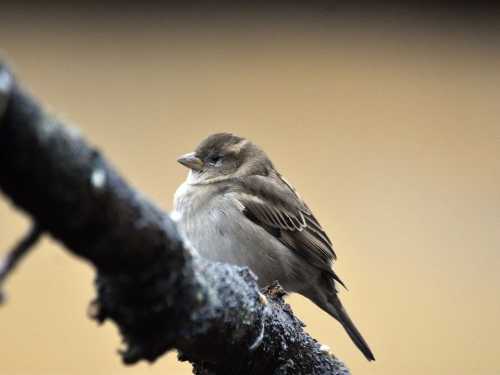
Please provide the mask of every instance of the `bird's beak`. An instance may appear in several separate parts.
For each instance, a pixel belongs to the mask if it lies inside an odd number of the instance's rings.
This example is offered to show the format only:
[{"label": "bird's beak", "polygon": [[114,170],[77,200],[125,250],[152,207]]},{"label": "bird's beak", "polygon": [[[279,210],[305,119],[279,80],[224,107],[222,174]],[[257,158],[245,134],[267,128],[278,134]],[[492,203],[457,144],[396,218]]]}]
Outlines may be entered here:
[{"label": "bird's beak", "polygon": [[203,167],[203,161],[199,158],[196,156],[194,152],[192,152],[187,154],[183,155],[177,159],[178,162],[183,165],[191,169],[196,171],[200,171]]}]

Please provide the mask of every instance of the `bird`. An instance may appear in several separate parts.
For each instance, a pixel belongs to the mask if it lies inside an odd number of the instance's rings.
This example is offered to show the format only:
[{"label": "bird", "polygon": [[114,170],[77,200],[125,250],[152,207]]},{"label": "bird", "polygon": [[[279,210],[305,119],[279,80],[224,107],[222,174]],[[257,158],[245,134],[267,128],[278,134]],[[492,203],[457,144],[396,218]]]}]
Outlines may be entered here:
[{"label": "bird", "polygon": [[354,343],[369,361],[376,360],[371,349],[347,313],[338,296],[337,284],[346,287],[331,267],[336,258],[331,241],[323,228],[294,188],[275,168],[272,162],[262,149],[247,139],[230,133],[218,133],[209,136],[200,143],[194,151],[181,156],[176,160],[189,169],[186,180],[179,186],[174,195],[174,205],[172,215],[182,236],[200,256],[212,261],[227,263],[249,268],[256,276],[259,287],[264,287],[276,281],[289,293],[298,293],[309,299],[341,324]]}]

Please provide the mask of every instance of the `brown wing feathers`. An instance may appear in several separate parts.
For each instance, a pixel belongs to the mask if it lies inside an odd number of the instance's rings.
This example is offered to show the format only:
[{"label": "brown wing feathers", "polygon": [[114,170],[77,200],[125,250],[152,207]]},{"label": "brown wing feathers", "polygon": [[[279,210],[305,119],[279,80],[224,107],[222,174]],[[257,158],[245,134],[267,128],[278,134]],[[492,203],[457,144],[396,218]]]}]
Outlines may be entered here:
[{"label": "brown wing feathers", "polygon": [[251,191],[251,194],[238,194],[238,199],[244,208],[244,211],[251,220],[262,226],[287,246],[305,258],[313,265],[322,270],[345,287],[343,283],[337,276],[331,268],[332,261],[336,259],[331,242],[319,223],[291,186],[278,175],[274,178],[259,176],[250,176],[240,181],[245,185],[244,191]]}]

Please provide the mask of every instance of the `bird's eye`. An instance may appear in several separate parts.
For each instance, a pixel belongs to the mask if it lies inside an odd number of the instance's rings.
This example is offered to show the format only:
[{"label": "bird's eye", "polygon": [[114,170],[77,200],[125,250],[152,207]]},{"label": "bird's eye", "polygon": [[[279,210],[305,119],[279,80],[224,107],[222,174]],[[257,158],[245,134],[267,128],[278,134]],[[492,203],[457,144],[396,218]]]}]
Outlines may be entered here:
[{"label": "bird's eye", "polygon": [[208,160],[209,164],[213,165],[217,165],[222,160],[222,156],[220,155],[212,155],[208,157]]}]

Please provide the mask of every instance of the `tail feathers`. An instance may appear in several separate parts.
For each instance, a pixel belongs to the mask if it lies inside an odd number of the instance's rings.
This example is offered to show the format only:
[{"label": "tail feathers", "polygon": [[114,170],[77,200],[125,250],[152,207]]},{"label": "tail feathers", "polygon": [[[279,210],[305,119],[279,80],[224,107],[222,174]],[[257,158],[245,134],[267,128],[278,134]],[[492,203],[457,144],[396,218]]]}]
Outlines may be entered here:
[{"label": "tail feathers", "polygon": [[369,361],[374,361],[375,358],[371,350],[366,342],[352,321],[336,295],[337,294],[332,293],[328,298],[328,302],[324,308],[324,310],[338,320],[342,325],[354,343]]}]

